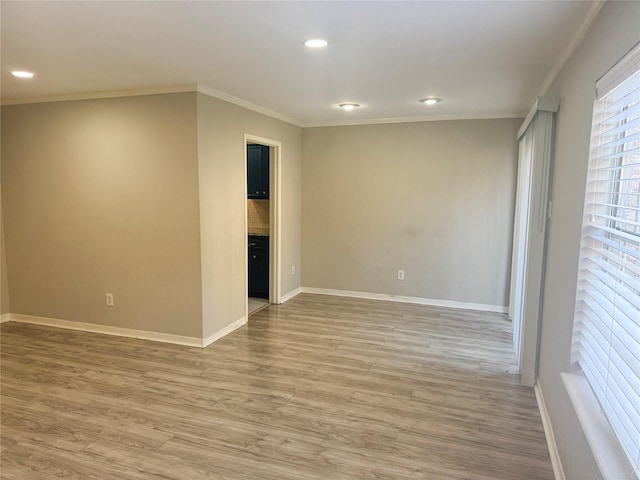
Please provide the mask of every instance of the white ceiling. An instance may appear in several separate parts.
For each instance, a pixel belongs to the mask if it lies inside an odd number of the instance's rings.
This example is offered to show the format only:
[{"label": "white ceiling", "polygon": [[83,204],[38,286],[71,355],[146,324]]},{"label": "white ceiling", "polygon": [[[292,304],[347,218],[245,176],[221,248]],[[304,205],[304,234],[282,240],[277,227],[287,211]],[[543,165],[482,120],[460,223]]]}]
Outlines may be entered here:
[{"label": "white ceiling", "polygon": [[[542,86],[562,60],[594,8],[590,1],[534,1],[310,2],[194,2],[92,2],[1,2],[2,103],[107,91],[171,87],[198,84],[278,114],[302,126],[373,121],[382,119],[473,118],[523,115],[527,111]],[[329,40],[329,47],[313,51],[303,46],[303,40],[319,37]],[[32,80],[19,80],[9,75],[13,69],[27,69],[37,73]],[[428,96],[442,97],[445,101],[431,108],[417,102]],[[336,107],[343,102],[358,102],[362,107],[348,113]]]}]

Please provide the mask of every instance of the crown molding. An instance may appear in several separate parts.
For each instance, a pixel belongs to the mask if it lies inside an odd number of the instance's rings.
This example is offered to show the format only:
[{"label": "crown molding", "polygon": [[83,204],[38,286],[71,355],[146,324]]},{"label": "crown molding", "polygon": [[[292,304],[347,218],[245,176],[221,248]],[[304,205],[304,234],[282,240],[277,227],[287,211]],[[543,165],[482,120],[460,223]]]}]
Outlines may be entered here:
[{"label": "crown molding", "polygon": [[607,0],[595,0],[586,15],[582,23],[574,35],[571,41],[550,71],[542,84],[537,97],[544,97],[566,63],[584,39],[590,29],[592,24]]},{"label": "crown molding", "polygon": [[299,127],[304,127],[305,125],[297,119],[279,113],[261,106],[242,99],[229,94],[198,83],[197,88],[197,92],[231,103],[255,112],[292,124]]},{"label": "crown molding", "polygon": [[87,92],[83,93],[20,98],[10,98],[2,101],[2,105],[12,105],[87,100],[148,95],[193,92],[198,92],[242,107],[265,115],[300,127],[305,126],[298,120],[287,116],[226,93],[201,84],[186,84],[173,86],[118,90]]},{"label": "crown molding", "polygon": [[422,116],[402,117],[371,119],[340,121],[332,121],[310,122],[301,125],[306,128],[317,127],[351,126],[380,124],[403,123],[458,120],[502,119],[515,118],[524,118],[527,112],[518,112],[516,113],[483,113],[440,115]]},{"label": "crown molding", "polygon": [[194,84],[182,85],[135,89],[90,92],[73,94],[34,97],[10,99],[6,99],[2,101],[2,105],[12,105],[57,102],[83,100],[101,99],[123,97],[163,94],[191,92],[195,92],[198,87]]},{"label": "crown molding", "polygon": [[348,126],[435,121],[522,118],[526,117],[526,112],[508,113],[483,113],[442,115],[366,119],[358,120],[304,122],[234,96],[201,84],[186,84],[171,86],[135,89],[89,92],[74,94],[45,96],[13,99],[5,99],[1,105],[13,105],[56,102],[88,100],[175,93],[196,92],[212,97],[302,128],[319,127]]}]

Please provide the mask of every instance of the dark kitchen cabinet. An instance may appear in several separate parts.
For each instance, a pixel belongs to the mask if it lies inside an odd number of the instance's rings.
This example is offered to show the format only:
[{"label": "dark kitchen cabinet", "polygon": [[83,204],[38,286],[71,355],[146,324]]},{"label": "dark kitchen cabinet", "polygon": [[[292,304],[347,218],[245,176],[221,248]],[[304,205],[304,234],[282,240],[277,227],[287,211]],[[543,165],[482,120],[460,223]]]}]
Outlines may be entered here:
[{"label": "dark kitchen cabinet", "polygon": [[269,199],[269,147],[257,144],[247,145],[247,190],[249,199]]},{"label": "dark kitchen cabinet", "polygon": [[259,236],[249,235],[248,240],[248,255],[249,297],[269,298],[269,236]]}]

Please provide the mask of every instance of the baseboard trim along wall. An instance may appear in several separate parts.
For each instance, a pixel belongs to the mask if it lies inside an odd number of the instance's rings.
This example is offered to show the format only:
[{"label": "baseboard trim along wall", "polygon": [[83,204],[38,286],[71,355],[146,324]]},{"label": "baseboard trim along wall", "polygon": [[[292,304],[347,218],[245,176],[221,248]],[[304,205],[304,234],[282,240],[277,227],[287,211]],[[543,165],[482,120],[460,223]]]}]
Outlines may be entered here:
[{"label": "baseboard trim along wall", "polygon": [[[0,324],[9,321],[21,323],[25,323],[119,336],[204,348],[234,331],[247,323],[248,319],[244,316],[211,335],[205,338],[192,337],[102,325],[52,318],[18,314],[5,314],[0,317]],[[302,293],[307,293],[388,301],[455,308],[504,313],[508,313],[508,307],[500,306],[413,297],[321,288],[307,287],[299,287],[281,297],[281,304]]]},{"label": "baseboard trim along wall", "polygon": [[503,313],[508,313],[508,307],[504,306],[472,303],[444,300],[429,299],[418,297],[402,296],[355,291],[339,290],[310,287],[301,287],[301,293],[307,293],[329,295],[358,298],[382,300],[403,303],[408,303],[442,307],[474,310]]},{"label": "baseboard trim along wall", "polygon": [[194,347],[205,347],[232,332],[248,322],[244,316],[236,321],[204,339],[193,337],[147,331],[102,325],[51,318],[19,314],[6,314],[1,317],[3,322],[7,321],[47,326],[103,334],[148,340]]},{"label": "baseboard trim along wall", "polygon": [[565,480],[564,470],[563,469],[553,431],[541,388],[539,379],[534,386],[534,390],[541,417],[549,452],[555,479],[558,480]]},{"label": "baseboard trim along wall", "polygon": [[280,303],[284,303],[290,300],[299,294],[302,293],[302,289],[303,288],[299,287],[295,289],[282,296],[280,300]]},{"label": "baseboard trim along wall", "polygon": [[19,314],[11,314],[11,322],[26,323],[67,329],[78,330],[92,333],[96,333],[135,338],[189,346],[202,347],[203,343],[202,339],[195,337],[182,336],[155,332],[103,325],[72,321],[53,318],[35,316]]},{"label": "baseboard trim along wall", "polygon": [[225,327],[211,335],[203,339],[201,345],[198,346],[206,347],[210,345],[216,341],[229,334],[246,324],[248,320],[246,316],[243,316],[229,325]]}]

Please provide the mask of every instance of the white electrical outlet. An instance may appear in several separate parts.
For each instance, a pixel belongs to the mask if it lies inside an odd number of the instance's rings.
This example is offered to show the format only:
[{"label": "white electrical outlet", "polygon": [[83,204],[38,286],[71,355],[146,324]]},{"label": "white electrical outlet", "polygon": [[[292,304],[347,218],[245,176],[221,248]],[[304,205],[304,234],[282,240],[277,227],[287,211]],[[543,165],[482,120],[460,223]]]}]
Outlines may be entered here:
[{"label": "white electrical outlet", "polygon": [[296,273],[296,269],[295,265],[292,265],[291,270],[291,275],[295,275]]},{"label": "white electrical outlet", "polygon": [[405,276],[405,274],[404,270],[398,270],[397,277],[398,280],[404,280]]},{"label": "white electrical outlet", "polygon": [[112,293],[106,293],[106,305],[110,307],[113,307],[114,305],[114,297]]}]

